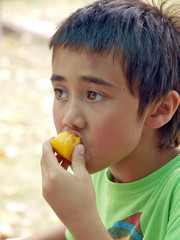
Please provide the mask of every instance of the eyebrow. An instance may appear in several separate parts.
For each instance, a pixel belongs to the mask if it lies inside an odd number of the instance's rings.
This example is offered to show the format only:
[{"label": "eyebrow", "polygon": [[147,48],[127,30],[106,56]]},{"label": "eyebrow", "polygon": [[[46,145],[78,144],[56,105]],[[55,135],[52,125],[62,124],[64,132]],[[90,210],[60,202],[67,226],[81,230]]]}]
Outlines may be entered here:
[{"label": "eyebrow", "polygon": [[107,82],[103,79],[98,77],[90,76],[83,76],[80,78],[84,81],[96,84],[109,86],[111,87],[115,86],[114,85],[108,82]]},{"label": "eyebrow", "polygon": [[65,80],[62,76],[54,74],[53,74],[50,79],[52,82],[57,81],[61,81]]},{"label": "eyebrow", "polygon": [[[103,79],[98,77],[90,76],[81,76],[80,80],[81,79],[83,81],[92,83],[100,85],[104,85],[112,87],[114,87],[114,85],[108,82],[107,82]],[[53,82],[58,81],[62,82],[60,81],[65,81],[65,78],[63,76],[59,75],[53,74],[50,79]]]}]

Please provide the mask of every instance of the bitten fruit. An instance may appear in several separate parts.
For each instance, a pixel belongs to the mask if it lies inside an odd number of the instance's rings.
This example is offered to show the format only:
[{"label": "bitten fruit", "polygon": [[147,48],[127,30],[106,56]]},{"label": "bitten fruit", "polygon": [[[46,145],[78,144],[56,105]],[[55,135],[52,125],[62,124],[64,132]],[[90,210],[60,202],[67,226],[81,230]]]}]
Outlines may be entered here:
[{"label": "bitten fruit", "polygon": [[80,144],[81,142],[80,138],[75,135],[74,133],[71,133],[67,131],[61,133],[57,136],[51,141],[51,144],[56,152],[56,153],[60,155],[66,159],[70,161],[71,161],[72,153],[76,145]]}]

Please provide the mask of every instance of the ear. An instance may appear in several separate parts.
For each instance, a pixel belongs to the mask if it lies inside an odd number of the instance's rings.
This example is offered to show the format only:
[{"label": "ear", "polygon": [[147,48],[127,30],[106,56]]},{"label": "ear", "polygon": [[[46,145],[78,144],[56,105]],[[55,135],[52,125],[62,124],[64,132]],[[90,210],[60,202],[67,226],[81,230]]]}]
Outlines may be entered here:
[{"label": "ear", "polygon": [[155,105],[153,104],[151,105],[146,116],[145,124],[147,127],[154,128],[159,128],[166,124],[169,120],[170,121],[176,111],[178,107],[180,102],[180,98],[178,93],[176,91],[172,90],[165,96],[165,97],[156,104]]}]

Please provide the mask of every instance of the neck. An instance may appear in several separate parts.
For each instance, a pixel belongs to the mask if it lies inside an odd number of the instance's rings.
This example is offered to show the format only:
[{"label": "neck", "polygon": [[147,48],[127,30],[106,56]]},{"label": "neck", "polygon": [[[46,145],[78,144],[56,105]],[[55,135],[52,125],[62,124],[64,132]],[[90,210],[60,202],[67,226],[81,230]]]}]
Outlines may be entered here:
[{"label": "neck", "polygon": [[118,163],[110,167],[109,168],[114,178],[114,182],[121,183],[127,183],[139,180],[140,179],[145,177],[159,169],[163,166],[169,162],[179,154],[180,154],[180,149],[178,148],[172,148],[165,150],[160,151],[157,147],[153,152],[151,149],[151,152],[147,154],[141,154],[139,157],[139,154],[135,153],[130,156],[125,158]]}]

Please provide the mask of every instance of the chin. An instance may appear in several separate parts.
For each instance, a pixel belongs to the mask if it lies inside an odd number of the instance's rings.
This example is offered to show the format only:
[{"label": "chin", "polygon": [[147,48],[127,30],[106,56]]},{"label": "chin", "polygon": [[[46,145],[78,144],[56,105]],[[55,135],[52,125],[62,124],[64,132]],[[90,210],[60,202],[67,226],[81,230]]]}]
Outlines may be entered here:
[{"label": "chin", "polygon": [[105,168],[107,167],[102,168],[104,167],[96,166],[98,165],[94,164],[91,162],[87,163],[89,162],[86,162],[86,168],[89,173],[89,174],[93,174],[98,172],[104,169]]}]

